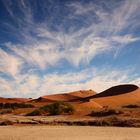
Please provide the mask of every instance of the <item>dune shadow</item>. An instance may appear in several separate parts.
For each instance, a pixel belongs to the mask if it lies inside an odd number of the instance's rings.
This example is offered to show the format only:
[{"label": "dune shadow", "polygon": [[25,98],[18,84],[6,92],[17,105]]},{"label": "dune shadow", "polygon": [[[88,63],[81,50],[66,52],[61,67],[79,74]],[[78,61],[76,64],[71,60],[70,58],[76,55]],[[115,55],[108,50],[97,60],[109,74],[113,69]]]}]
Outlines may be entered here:
[{"label": "dune shadow", "polygon": [[125,84],[127,85],[120,85],[112,87],[98,94],[91,96],[87,98],[84,99],[87,100],[88,100],[92,98],[98,98],[103,97],[114,96],[122,94],[124,94],[134,91],[139,88],[138,86],[129,84]]}]

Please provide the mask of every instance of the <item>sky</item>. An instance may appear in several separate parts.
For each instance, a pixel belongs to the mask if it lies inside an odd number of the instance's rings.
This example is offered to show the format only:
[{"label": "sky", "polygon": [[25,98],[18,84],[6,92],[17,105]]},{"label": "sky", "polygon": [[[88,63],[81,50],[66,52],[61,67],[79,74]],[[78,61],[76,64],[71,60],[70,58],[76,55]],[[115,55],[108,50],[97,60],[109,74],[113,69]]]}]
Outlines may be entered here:
[{"label": "sky", "polygon": [[123,84],[135,84],[140,86],[140,11],[139,13],[140,5],[140,0],[0,0],[0,97],[29,97],[36,98],[43,95],[81,90],[86,89],[84,90],[92,89],[98,93],[112,86]]}]

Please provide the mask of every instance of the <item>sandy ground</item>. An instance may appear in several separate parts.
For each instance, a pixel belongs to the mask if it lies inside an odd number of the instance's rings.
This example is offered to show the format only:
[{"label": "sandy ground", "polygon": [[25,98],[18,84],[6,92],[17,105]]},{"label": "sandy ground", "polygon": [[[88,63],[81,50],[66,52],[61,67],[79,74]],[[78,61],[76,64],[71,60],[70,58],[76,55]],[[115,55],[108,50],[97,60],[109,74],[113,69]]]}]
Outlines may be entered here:
[{"label": "sandy ground", "polygon": [[140,128],[128,128],[110,127],[97,127],[79,126],[1,126],[0,129],[0,140],[140,140]]}]

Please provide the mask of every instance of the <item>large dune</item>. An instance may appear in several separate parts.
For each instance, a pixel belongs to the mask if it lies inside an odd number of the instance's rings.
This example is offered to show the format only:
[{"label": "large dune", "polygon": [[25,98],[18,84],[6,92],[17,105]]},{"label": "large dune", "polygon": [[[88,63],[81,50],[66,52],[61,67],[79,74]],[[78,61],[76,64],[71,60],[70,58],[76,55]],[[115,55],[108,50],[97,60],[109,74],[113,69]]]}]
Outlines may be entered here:
[{"label": "large dune", "polygon": [[68,93],[56,94],[55,94],[44,96],[41,97],[37,99],[34,100],[39,101],[49,101],[47,102],[56,101],[64,101],[68,102],[73,101],[77,101],[81,99],[82,98],[83,98],[95,95],[95,92],[91,90],[82,90],[78,91]]},{"label": "large dune", "polygon": [[104,106],[112,106],[110,107],[117,106],[121,106],[127,104],[140,104],[140,88],[135,85],[125,84],[127,85],[120,85],[112,87],[102,92],[97,94],[92,90],[84,90],[76,91],[68,93],[55,94],[43,96],[33,100],[29,98],[4,98],[0,97],[0,102],[3,103],[22,102],[34,101],[40,103],[42,102],[47,103],[59,101],[69,102],[73,102],[76,107],[77,105],[77,108],[82,109],[89,108],[87,109],[97,108],[101,108]]},{"label": "large dune", "polygon": [[81,109],[83,110],[95,108],[101,108],[104,106],[111,106],[109,107],[121,106],[127,104],[135,104],[140,103],[140,88],[135,85],[127,84],[123,85],[120,85],[112,87],[102,92],[97,94],[92,90],[84,90],[76,91],[68,93],[55,94],[43,96],[33,100],[34,101],[42,103],[40,102],[42,102],[46,103],[58,101],[71,102],[75,101],[75,107],[81,110]]},{"label": "large dune", "polygon": [[93,101],[101,105],[102,106],[121,106],[127,104],[135,104],[140,103],[140,88],[134,85],[121,85],[117,86],[110,88],[109,89],[102,92],[93,96],[89,97],[88,96],[89,101]]},{"label": "large dune", "polygon": [[70,92],[69,95],[72,95],[78,97],[84,98],[92,96],[96,94],[96,92],[92,90],[79,90],[81,91]]}]

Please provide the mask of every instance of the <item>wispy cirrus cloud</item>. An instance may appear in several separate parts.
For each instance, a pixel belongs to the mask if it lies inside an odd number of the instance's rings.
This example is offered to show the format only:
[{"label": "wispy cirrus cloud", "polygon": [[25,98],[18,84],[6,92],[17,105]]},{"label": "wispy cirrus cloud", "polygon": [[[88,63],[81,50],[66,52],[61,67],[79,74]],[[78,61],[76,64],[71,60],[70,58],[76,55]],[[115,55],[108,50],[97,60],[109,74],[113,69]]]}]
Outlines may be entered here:
[{"label": "wispy cirrus cloud", "polygon": [[14,76],[18,73],[20,72],[20,66],[22,65],[22,61],[16,57],[12,55],[1,49],[0,50],[0,72],[2,72],[6,74],[7,73],[10,75]]},{"label": "wispy cirrus cloud", "polygon": [[[140,26],[139,23],[140,16],[139,12],[140,4],[139,0],[130,1],[130,0],[115,1],[105,2],[107,1],[95,2],[81,2],[77,1],[71,2],[64,2],[61,8],[62,3],[57,2],[57,6],[54,2],[43,1],[37,5],[37,1],[32,2],[24,0],[20,0],[15,3],[11,0],[8,3],[3,0],[3,3],[7,11],[10,21],[1,23],[4,27],[1,31],[6,32],[16,40],[10,39],[2,44],[6,49],[0,49],[0,71],[3,75],[6,74],[10,75],[16,80],[12,85],[5,81],[8,87],[7,88],[9,93],[13,93],[17,95],[21,92],[23,96],[38,96],[37,91],[40,95],[43,94],[57,92],[65,92],[67,91],[88,88],[92,88],[98,91],[100,91],[113,85],[121,83],[129,82],[129,74],[118,70],[116,72],[108,73],[104,71],[101,75],[90,72],[88,70],[83,72],[71,73],[72,70],[66,71],[66,74],[55,73],[49,72],[44,73],[47,68],[59,66],[60,63],[64,70],[65,68],[64,61],[71,65],[71,69],[78,69],[81,65],[87,67],[91,67],[90,63],[95,60],[96,57],[102,54],[108,54],[113,53],[115,57],[111,59],[117,58],[119,54],[118,51],[125,47],[133,43],[140,41],[139,36],[132,31],[136,30]],[[35,68],[39,69],[40,73],[43,71],[44,76],[37,75],[29,71]],[[119,77],[123,74],[123,78],[114,78],[114,73]],[[16,5],[18,12],[15,11],[14,6]],[[0,86],[4,89],[6,89],[6,87]],[[41,6],[40,10],[37,9]],[[99,68],[94,68],[98,70]],[[139,81],[135,79],[134,81]]]},{"label": "wispy cirrus cloud", "polygon": [[[91,2],[86,4],[83,4],[79,2],[71,2],[65,6],[73,10],[69,15],[74,16],[72,17],[79,18],[82,14],[82,16],[87,15],[85,19],[88,22],[89,26],[78,25],[80,28],[74,31],[75,25],[69,25],[68,32],[65,31],[65,26],[62,28],[63,24],[68,24],[69,20],[65,17],[67,20],[63,22],[59,25],[55,25],[59,29],[56,31],[49,30],[46,18],[40,25],[34,21],[34,13],[36,10],[36,6],[32,7],[31,4],[25,1],[19,1],[18,3],[20,8],[23,15],[23,19],[22,22],[17,20],[21,20],[21,18],[16,15],[10,6],[5,4],[9,12],[12,17],[18,21],[19,29],[22,31],[19,33],[21,36],[25,45],[19,45],[12,44],[10,47],[14,52],[19,54],[26,62],[38,64],[41,68],[46,66],[49,63],[54,65],[59,61],[65,59],[73,65],[78,66],[82,63],[89,64],[92,59],[97,55],[104,52],[109,51],[113,49],[116,50],[120,47],[124,46],[127,44],[132,43],[139,40],[139,37],[135,37],[130,32],[121,35],[122,32],[129,27],[129,31],[132,25],[133,25],[132,29],[137,21],[138,20],[132,20],[138,16],[139,16],[138,12],[139,6],[139,1],[132,2],[128,1],[123,1],[117,5],[119,6],[115,8],[112,4],[113,9],[107,10],[101,5],[97,5]],[[108,8],[110,6],[104,5]],[[50,57],[46,59],[49,54]],[[28,58],[29,55],[32,58]],[[71,22],[74,23],[73,19]],[[21,23],[24,21],[23,25]],[[19,46],[24,46],[20,48]]]},{"label": "wispy cirrus cloud", "polygon": [[13,97],[32,97],[37,98],[37,97],[49,94],[56,93],[69,92],[84,89],[92,89],[96,91],[98,93],[111,87],[112,86],[120,84],[131,83],[135,84],[140,85],[139,80],[140,79],[136,79],[130,80],[128,74],[134,72],[129,70],[122,71],[124,70],[113,70],[113,68],[111,73],[108,69],[103,69],[101,70],[93,68],[88,68],[79,72],[70,72],[62,74],[56,73],[49,73],[41,77],[37,74],[36,73],[32,73],[24,75],[17,75],[13,82],[9,83],[9,81],[2,78],[0,78],[0,82],[2,83],[1,88],[1,95],[3,95]]}]

